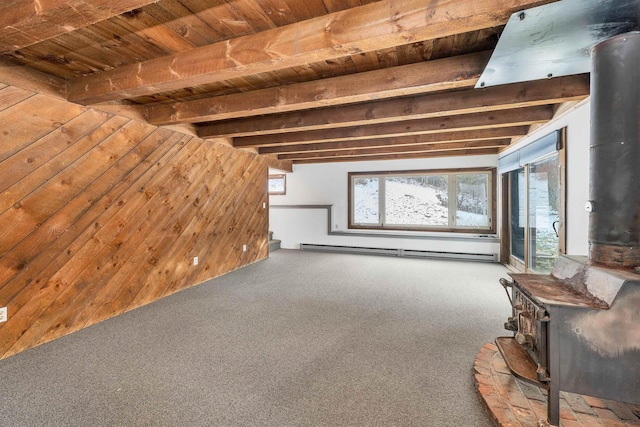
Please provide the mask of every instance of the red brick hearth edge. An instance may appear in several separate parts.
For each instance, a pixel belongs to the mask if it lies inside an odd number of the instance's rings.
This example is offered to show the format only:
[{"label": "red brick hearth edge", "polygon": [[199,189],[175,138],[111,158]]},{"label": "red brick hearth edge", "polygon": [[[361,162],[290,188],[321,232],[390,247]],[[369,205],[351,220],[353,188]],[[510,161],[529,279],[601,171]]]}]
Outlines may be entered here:
[{"label": "red brick hearth edge", "polygon": [[[546,420],[546,390],[517,379],[511,374],[496,346],[490,343],[482,348],[476,357],[474,368],[476,387],[495,425],[505,427],[543,427],[549,425]],[[640,405],[627,404],[576,394],[561,392],[561,400],[560,427],[583,427],[602,426],[611,427],[640,426]]]}]

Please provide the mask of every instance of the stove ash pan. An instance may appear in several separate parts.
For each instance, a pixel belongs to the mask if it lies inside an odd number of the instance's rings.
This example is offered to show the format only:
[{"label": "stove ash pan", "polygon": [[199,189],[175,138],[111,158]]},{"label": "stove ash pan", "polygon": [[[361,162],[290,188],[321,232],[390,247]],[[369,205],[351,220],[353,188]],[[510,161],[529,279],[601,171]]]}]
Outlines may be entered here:
[{"label": "stove ash pan", "polygon": [[[584,257],[561,256],[551,275],[511,274],[513,281],[501,280],[512,303],[512,315],[505,324],[505,328],[513,332],[513,336],[497,338],[496,342],[508,366],[517,377],[547,388],[549,392],[548,416],[550,424],[559,425],[559,390],[619,401],[640,404],[640,276],[630,271],[590,265]],[[606,287],[608,291],[597,298],[593,292],[599,292]]]}]

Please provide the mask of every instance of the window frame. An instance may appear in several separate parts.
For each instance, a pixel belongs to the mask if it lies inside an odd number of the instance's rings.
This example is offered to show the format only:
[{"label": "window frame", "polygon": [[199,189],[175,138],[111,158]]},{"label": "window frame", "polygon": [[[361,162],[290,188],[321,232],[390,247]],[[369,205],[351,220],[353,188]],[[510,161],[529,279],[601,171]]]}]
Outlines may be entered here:
[{"label": "window frame", "polygon": [[[268,177],[267,189],[269,195],[286,195],[286,174],[269,174]],[[269,181],[272,179],[282,179],[284,183],[284,190],[280,192],[281,191],[270,191],[269,188]]]},{"label": "window frame", "polygon": [[[385,171],[363,172],[348,172],[348,229],[379,230],[425,231],[434,232],[473,233],[496,234],[497,196],[497,167],[483,167],[481,168],[467,168],[420,170]],[[452,176],[463,174],[473,174],[475,173],[484,173],[488,174],[489,192],[487,200],[490,205],[488,209],[489,221],[489,226],[485,227],[463,226],[451,226],[451,209],[449,205],[449,218],[448,225],[444,226],[399,225],[393,224],[389,225],[384,223],[385,194],[384,187],[381,183],[385,178],[400,176],[439,175],[448,175],[448,182],[449,200],[456,200],[455,196],[457,187]],[[366,177],[377,178],[380,187],[378,192],[379,204],[379,222],[375,224],[359,224],[354,222],[354,195],[353,183],[355,178],[364,178]]]}]

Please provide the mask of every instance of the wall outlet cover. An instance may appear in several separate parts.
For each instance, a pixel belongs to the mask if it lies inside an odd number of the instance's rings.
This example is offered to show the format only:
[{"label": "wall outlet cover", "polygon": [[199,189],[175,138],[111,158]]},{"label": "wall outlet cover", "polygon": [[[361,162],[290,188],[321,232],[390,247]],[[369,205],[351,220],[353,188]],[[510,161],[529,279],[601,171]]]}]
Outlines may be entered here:
[{"label": "wall outlet cover", "polygon": [[196,265],[198,265],[198,257],[194,257],[193,259],[193,263],[194,267]]},{"label": "wall outlet cover", "polygon": [[2,322],[6,322],[8,317],[7,307],[3,307],[1,308],[0,309],[0,323]]}]

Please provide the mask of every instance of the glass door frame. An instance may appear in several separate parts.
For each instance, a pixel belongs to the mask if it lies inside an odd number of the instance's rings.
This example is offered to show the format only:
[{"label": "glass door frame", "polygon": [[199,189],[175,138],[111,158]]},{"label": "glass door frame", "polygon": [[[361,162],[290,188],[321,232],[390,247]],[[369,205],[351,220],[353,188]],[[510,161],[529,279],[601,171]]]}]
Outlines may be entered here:
[{"label": "glass door frame", "polygon": [[[500,250],[500,262],[519,272],[528,273],[536,273],[529,268],[530,229],[529,224],[529,169],[530,163],[535,163],[549,156],[549,154],[524,165],[525,222],[524,227],[524,261],[512,255],[512,238],[511,223],[512,193],[510,173],[519,170],[503,173],[500,178],[501,186],[501,203]],[[566,249],[566,161],[567,157],[565,139],[566,128],[562,130],[560,144],[560,149],[556,151],[558,158],[558,221],[558,254],[566,254]]]}]

